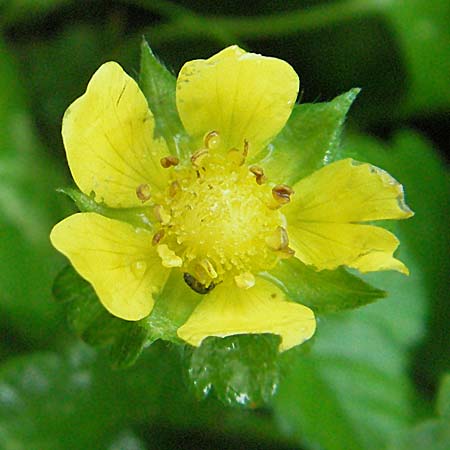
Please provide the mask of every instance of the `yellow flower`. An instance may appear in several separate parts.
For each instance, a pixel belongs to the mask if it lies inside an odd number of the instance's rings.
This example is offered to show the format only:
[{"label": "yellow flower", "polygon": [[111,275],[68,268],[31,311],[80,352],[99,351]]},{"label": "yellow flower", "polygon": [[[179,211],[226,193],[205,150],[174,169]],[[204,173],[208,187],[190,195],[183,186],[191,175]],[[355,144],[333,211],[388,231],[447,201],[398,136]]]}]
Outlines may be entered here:
[{"label": "yellow flower", "polygon": [[[102,65],[90,80],[86,93],[69,106],[63,120],[62,134],[69,164],[74,180],[81,191],[112,208],[140,208],[142,227],[91,212],[74,214],[55,226],[51,234],[52,245],[69,258],[78,273],[91,283],[106,309],[119,318],[135,321],[150,315],[156,296],[180,306],[187,315],[177,332],[180,338],[196,347],[208,336],[224,336],[247,333],[273,333],[281,336],[280,350],[286,350],[310,338],[316,329],[315,316],[309,308],[289,300],[281,288],[260,275],[269,273],[282,258],[297,258],[319,270],[346,266],[364,272],[391,269],[407,273],[406,267],[392,255],[399,243],[389,231],[360,222],[408,218],[413,213],[404,205],[402,187],[385,172],[370,165],[347,159],[330,164],[292,186],[283,185],[283,174],[276,180],[266,179],[263,166],[257,163],[260,153],[284,126],[295,103],[299,87],[298,77],[290,65],[281,60],[245,52],[233,45],[207,60],[195,60],[184,65],[177,80],[176,97],[180,118],[191,139],[191,153],[170,154],[165,142],[154,135],[155,120],[137,84],[114,61]],[[182,281],[182,287],[171,284],[173,279]]]}]

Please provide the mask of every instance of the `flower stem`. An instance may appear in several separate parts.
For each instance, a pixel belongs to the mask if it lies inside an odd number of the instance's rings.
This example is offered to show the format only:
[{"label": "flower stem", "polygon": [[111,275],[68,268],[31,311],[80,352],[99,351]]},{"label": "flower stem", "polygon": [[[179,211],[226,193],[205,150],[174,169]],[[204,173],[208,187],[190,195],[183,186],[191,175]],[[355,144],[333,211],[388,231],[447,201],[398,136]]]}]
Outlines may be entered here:
[{"label": "flower stem", "polygon": [[257,37],[271,37],[292,34],[320,28],[333,24],[372,14],[382,8],[384,2],[369,0],[345,0],[337,2],[324,4],[309,8],[305,8],[266,15],[247,17],[219,16],[203,16],[179,5],[166,0],[158,0],[147,3],[140,0],[129,0],[132,2],[162,15],[169,19],[169,22],[154,26],[149,31],[153,41],[168,41],[207,35],[223,43],[228,44],[232,41],[249,39]]}]

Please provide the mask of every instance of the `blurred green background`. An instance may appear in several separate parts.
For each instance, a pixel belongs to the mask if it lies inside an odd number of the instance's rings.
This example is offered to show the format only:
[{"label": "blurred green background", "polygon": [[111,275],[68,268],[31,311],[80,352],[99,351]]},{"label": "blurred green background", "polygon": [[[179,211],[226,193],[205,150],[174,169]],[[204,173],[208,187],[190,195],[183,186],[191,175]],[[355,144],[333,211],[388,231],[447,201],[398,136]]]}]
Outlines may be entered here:
[{"label": "blurred green background", "polygon": [[[450,118],[450,3],[446,0],[293,0],[275,1],[139,0],[105,1],[45,0],[0,0],[0,449],[221,449],[397,449],[450,448],[448,425],[449,382],[439,387],[449,366],[448,231],[448,133]],[[327,101],[357,85],[363,89],[349,116],[342,154],[351,154],[385,168],[405,185],[407,200],[417,216],[398,227],[402,243],[400,255],[413,272],[408,279],[396,274],[377,274],[366,278],[390,292],[389,298],[354,312],[323,317],[308,358],[298,352],[283,369],[275,398],[264,407],[253,410],[223,404],[211,397],[199,402],[183,378],[187,375],[178,350],[160,342],[148,349],[132,369],[112,371],[104,354],[87,347],[68,331],[62,306],[52,301],[51,288],[54,278],[65,262],[49,245],[48,234],[53,224],[75,209],[68,200],[55,192],[56,187],[71,184],[60,133],[61,118],[68,105],[83,92],[93,72],[106,60],[118,60],[131,76],[138,76],[140,43],[143,34],[153,49],[175,74],[186,60],[208,57],[233,42],[249,50],[287,60],[301,76],[301,102]]]}]

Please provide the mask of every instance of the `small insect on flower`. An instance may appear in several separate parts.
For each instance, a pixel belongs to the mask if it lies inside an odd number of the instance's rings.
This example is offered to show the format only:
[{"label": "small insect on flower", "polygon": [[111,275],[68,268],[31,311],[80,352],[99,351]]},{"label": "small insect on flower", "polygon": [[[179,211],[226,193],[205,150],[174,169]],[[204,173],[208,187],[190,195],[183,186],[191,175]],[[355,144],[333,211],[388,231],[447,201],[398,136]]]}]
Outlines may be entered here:
[{"label": "small insect on flower", "polygon": [[206,294],[210,292],[216,286],[214,282],[209,282],[211,283],[207,286],[201,283],[195,278],[191,275],[189,273],[185,272],[183,275],[184,280],[187,285],[194,291],[199,294],[205,295]]},{"label": "small insect on flower", "polygon": [[[279,59],[246,52],[237,46],[230,46],[208,59],[190,61],[182,67],[176,83],[176,108],[183,126],[172,136],[164,135],[170,145],[155,130],[155,119],[137,83],[115,62],[104,63],[92,77],[85,93],[70,106],[64,115],[62,133],[68,161],[75,182],[83,194],[95,193],[95,199],[114,211],[114,219],[94,211],[75,214],[58,223],[51,232],[52,244],[67,257],[81,276],[91,283],[103,305],[112,315],[135,322],[150,315],[156,300],[170,306],[178,338],[196,347],[208,336],[226,336],[250,333],[271,333],[281,336],[280,352],[302,343],[315,333],[316,323],[314,311],[300,303],[275,275],[275,269],[294,273],[300,263],[314,273],[344,266],[364,272],[390,270],[407,273],[406,266],[392,255],[400,243],[391,232],[372,224],[376,220],[403,219],[413,215],[404,202],[402,186],[387,173],[368,164],[346,159],[328,164],[303,179],[288,176],[290,167],[279,165],[283,158],[266,158],[268,151],[281,151],[269,145],[284,127],[295,105],[299,89],[299,77],[289,64]],[[139,224],[128,219],[130,210],[141,219]],[[303,149],[293,148],[286,165]],[[178,140],[178,133],[188,134],[190,139]]]}]

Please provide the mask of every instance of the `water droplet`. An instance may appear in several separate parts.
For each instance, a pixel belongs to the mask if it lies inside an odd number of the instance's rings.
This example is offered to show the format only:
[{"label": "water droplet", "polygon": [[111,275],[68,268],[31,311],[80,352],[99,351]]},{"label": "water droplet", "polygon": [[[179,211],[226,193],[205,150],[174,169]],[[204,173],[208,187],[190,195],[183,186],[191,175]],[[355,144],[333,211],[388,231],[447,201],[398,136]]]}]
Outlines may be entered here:
[{"label": "water droplet", "polygon": [[147,263],[144,261],[136,261],[131,264],[131,270],[135,277],[137,278],[141,278],[144,274],[147,268]]}]

